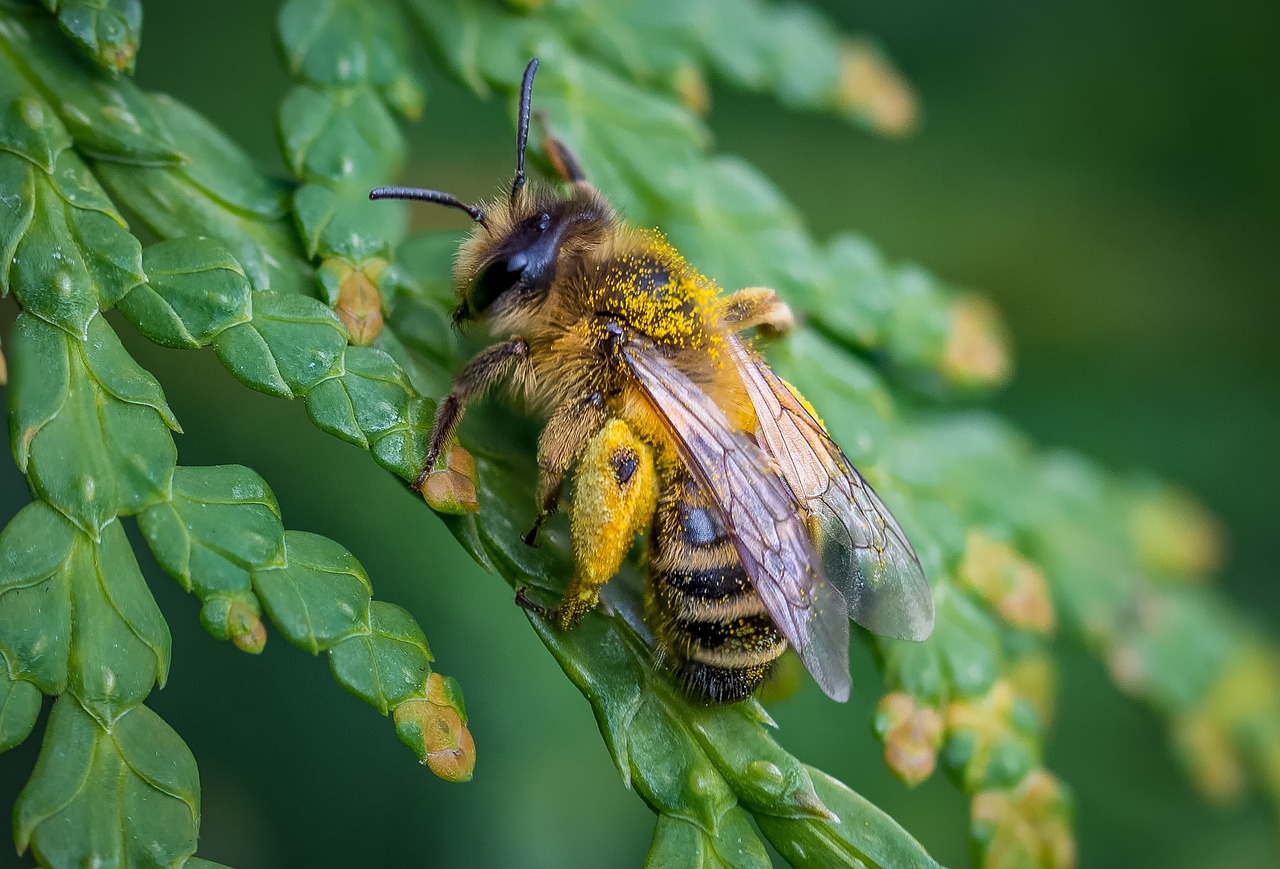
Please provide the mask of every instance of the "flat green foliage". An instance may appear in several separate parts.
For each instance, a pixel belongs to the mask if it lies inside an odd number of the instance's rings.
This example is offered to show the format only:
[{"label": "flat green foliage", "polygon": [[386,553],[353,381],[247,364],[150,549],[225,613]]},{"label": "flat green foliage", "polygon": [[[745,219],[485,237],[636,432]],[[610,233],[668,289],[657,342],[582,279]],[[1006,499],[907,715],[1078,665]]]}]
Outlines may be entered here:
[{"label": "flat green foliage", "polygon": [[358,696],[385,714],[407,700],[417,696],[430,671],[431,654],[423,631],[406,611],[391,604],[375,600],[370,606],[369,617],[370,630],[348,635],[331,648],[330,661],[336,679]]},{"label": "flat green foliage", "polygon": [[[285,531],[268,485],[245,467],[179,467],[172,432],[180,430],[157,381],[131,358],[102,312],[116,306],[146,335],[167,346],[191,348],[214,344],[236,374],[259,389],[288,396],[304,393],[323,379],[342,379],[346,331],[328,306],[298,293],[307,280],[280,183],[269,180],[197,113],[171,100],[143,95],[127,81],[82,63],[43,13],[0,11],[0,173],[5,178],[0,237],[6,263],[0,285],[23,309],[8,343],[11,447],[35,498],[0,534],[0,748],[11,748],[31,734],[43,694],[58,695],[36,768],[15,809],[17,846],[44,864],[190,864],[198,833],[199,787],[194,760],[179,737],[143,705],[148,693],[168,676],[171,640],[167,625],[143,579],[120,518],[134,515],[160,565],[203,600],[201,621],[211,633],[253,653],[262,650],[264,612],[288,639],[314,652],[334,650],[334,678],[385,715],[407,700],[426,698],[431,656],[421,631],[404,610],[373,601],[365,572],[345,549],[321,537]],[[69,3],[60,6],[58,21],[98,62],[137,36],[138,5]],[[121,198],[159,234],[178,236],[143,251],[102,185]],[[121,33],[113,23],[127,18],[134,29]],[[396,424],[370,423],[384,437]]]},{"label": "flat green foliage", "polygon": [[301,183],[293,197],[294,218],[309,257],[336,257],[358,265],[373,257],[388,257],[405,232],[403,206],[369,203],[367,191],[393,176],[403,161],[405,145],[394,114],[415,118],[421,111],[425,93],[418,77],[408,65],[408,28],[393,5],[352,0],[289,0],[280,13],[279,39],[289,70],[299,82],[283,99],[278,120],[284,158]]},{"label": "flat green foliage", "polygon": [[[21,851],[29,846],[43,865],[80,864],[86,851],[104,863],[119,865],[173,865],[195,850],[200,806],[199,786],[195,760],[179,736],[143,704],[132,707],[106,728],[70,694],[63,694],[54,705],[45,736],[46,747],[14,810],[16,843]],[[59,751],[47,751],[49,744],[61,747]]]},{"label": "flat green foliage", "polygon": [[[524,57],[541,56],[537,105],[601,190],[641,225],[659,225],[691,260],[726,286],[774,285],[806,322],[770,355],[779,371],[802,390],[911,535],[933,585],[938,628],[924,644],[875,640],[890,694],[876,720],[890,759],[901,735],[892,709],[939,721],[933,756],[974,800],[973,845],[990,865],[1071,865],[1070,795],[1043,767],[1046,683],[1020,674],[1047,661],[1053,619],[1109,659],[1133,664],[1121,686],[1179,725],[1206,722],[1258,769],[1280,769],[1280,679],[1269,665],[1275,644],[1249,633],[1213,591],[1191,587],[1146,556],[1129,520],[1169,495],[1159,484],[1115,480],[1078,457],[1042,453],[994,416],[931,405],[928,397],[996,384],[999,366],[973,365],[959,348],[1000,357],[999,333],[965,317],[965,297],[918,267],[887,263],[866,240],[848,233],[820,243],[773,185],[745,161],[711,153],[698,109],[709,76],[881,130],[884,122],[849,96],[848,62],[878,56],[805,8],[753,0],[567,1],[533,12],[483,0],[287,0],[278,15],[279,48],[293,83],[279,104],[278,135],[290,181],[272,179],[194,109],[131,84],[143,16],[136,0],[49,1],[0,9],[0,286],[22,309],[8,342],[10,447],[34,497],[0,535],[0,751],[21,743],[33,730],[43,695],[56,695],[37,766],[15,809],[16,844],[44,865],[135,863],[198,866],[199,781],[190,751],[144,702],[168,675],[171,638],[121,526],[132,515],[160,566],[200,600],[204,628],[251,654],[263,651],[265,616],[290,643],[328,657],[335,680],[385,716],[430,702],[467,716],[457,683],[432,677],[428,640],[407,611],[372,598],[371,578],[338,542],[286,528],[268,484],[247,467],[182,467],[171,434],[179,428],[157,381],[131,358],[102,313],[114,307],[146,338],[179,350],[208,347],[250,389],[303,402],[312,421],[406,481],[417,476],[436,397],[463,359],[448,319],[453,232],[407,236],[404,206],[366,201],[369,187],[394,181],[406,154],[398,119],[418,117],[425,91],[409,60],[411,22],[419,26],[438,66],[479,94],[514,95]],[[850,789],[783,750],[756,700],[718,709],[690,703],[655,665],[632,570],[606,589],[608,608],[567,633],[532,618],[533,628],[589,703],[621,777],[658,815],[646,866],[768,866],[767,842],[794,866],[936,866],[900,824]],[[472,426],[481,512],[443,520],[479,564],[552,600],[571,569],[567,540],[553,530],[539,550],[520,542],[532,510],[532,445],[496,426]],[[386,326],[355,347],[343,299],[355,274],[379,293]],[[396,731],[427,762],[422,719],[406,715]],[[115,202],[161,240],[143,249]],[[992,579],[1024,582],[1022,597],[992,592]],[[1280,779],[1261,773],[1263,787],[1280,796]]]}]

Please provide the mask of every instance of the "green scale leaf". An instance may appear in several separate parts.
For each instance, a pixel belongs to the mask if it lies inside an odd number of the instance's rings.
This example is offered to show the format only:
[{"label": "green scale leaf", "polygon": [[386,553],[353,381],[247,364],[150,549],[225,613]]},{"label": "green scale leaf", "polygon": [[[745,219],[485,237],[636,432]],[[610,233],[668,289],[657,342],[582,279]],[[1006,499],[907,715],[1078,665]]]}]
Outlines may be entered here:
[{"label": "green scale leaf", "polygon": [[252,570],[284,564],[284,531],[275,497],[258,475],[241,466],[199,467],[176,468],[170,499],[141,513],[137,521],[160,565],[188,591],[194,591],[203,600],[214,596],[231,597],[251,595]]},{"label": "green scale leaf", "polygon": [[409,63],[407,29],[394,5],[380,0],[290,0],[281,11],[278,30],[280,40],[290,73],[325,87],[342,88],[367,83],[376,88],[384,100],[402,114],[413,118],[420,112],[424,96],[421,81]]},{"label": "green scale leaf", "polygon": [[84,156],[142,165],[176,165],[185,159],[153,117],[140,90],[129,79],[116,79],[84,59],[59,32],[57,22],[32,6],[24,11],[7,6],[0,10],[0,49],[20,75],[54,107]]},{"label": "green scale leaf", "polygon": [[119,308],[144,335],[161,345],[179,348],[198,348],[208,344],[226,329],[249,320],[252,310],[249,279],[239,264],[221,242],[215,239],[197,237],[177,239],[152,245],[143,252],[143,264],[149,282],[134,289],[122,301]]},{"label": "green scale leaf", "polygon": [[69,569],[72,621],[72,644],[69,675],[71,691],[97,719],[109,723],[141,702],[157,681],[162,687],[167,678],[170,658],[171,639],[167,625],[147,587],[119,521],[104,528],[101,542],[96,545],[85,539],[73,549]]},{"label": "green scale leaf", "polygon": [[[407,480],[416,476],[423,460],[423,441],[434,407],[419,395],[402,366],[382,348],[347,346],[344,327],[328,307],[309,297],[250,292],[247,278],[227,249],[215,239],[189,238],[156,244],[145,251],[144,259],[151,281],[134,289],[121,304],[122,310],[148,337],[167,346],[198,347],[211,342],[229,369],[249,386],[280,397],[306,394],[308,413],[319,428],[371,451],[377,462]],[[389,335],[383,345],[396,349]],[[418,364],[400,352],[407,365]]]},{"label": "green scale leaf", "polygon": [[111,75],[133,72],[141,37],[142,9],[140,0],[41,0],[49,10],[57,14],[59,26],[83,53]]},{"label": "green scale leaf", "polygon": [[405,232],[405,208],[369,202],[368,189],[393,176],[404,158],[404,140],[389,112],[371,90],[362,87],[341,91],[325,91],[308,85],[293,89],[280,108],[280,129],[285,155],[295,175],[312,182],[302,185],[294,195],[294,210],[307,255],[339,256],[352,263],[361,263],[375,256],[386,257]]},{"label": "green scale leaf", "polygon": [[43,503],[34,502],[17,515],[0,536],[0,646],[11,677],[26,679],[45,693],[54,694],[69,690],[102,722],[109,723],[143,700],[155,682],[164,683],[168,672],[171,642],[169,631],[145,583],[118,521],[103,528],[98,542],[88,538]]},{"label": "green scale leaf", "polygon": [[9,678],[26,680],[45,694],[60,694],[66,689],[72,630],[69,572],[73,555],[80,545],[80,535],[69,521],[45,503],[36,501],[21,510],[0,533],[0,618],[0,645]]},{"label": "green scale leaf", "polygon": [[14,678],[6,667],[5,671],[0,672],[0,754],[19,745],[29,736],[35,725],[41,708],[42,695],[39,688],[29,681]]},{"label": "green scale leaf", "polygon": [[156,380],[128,356],[114,332],[100,315],[89,322],[87,339],[82,345],[60,330],[24,312],[15,325],[10,351],[12,367],[10,427],[13,449],[19,468],[28,474],[34,490],[94,538],[117,515],[135,513],[168,497],[168,487],[177,454],[169,431],[179,429]]},{"label": "green scale leaf", "polygon": [[705,867],[709,869],[725,867],[768,867],[772,865],[767,852],[751,825],[749,817],[741,808],[733,806],[717,819],[713,837],[698,822],[664,813],[659,815],[644,864],[645,869],[680,869],[684,867]]},{"label": "green scale leaf", "polygon": [[393,178],[404,158],[405,144],[391,111],[416,117],[423,100],[421,83],[408,64],[404,22],[392,3],[343,0],[291,0],[280,13],[279,36],[290,72],[302,81],[283,101],[278,118],[283,155],[293,173],[303,182],[294,195],[293,204],[297,228],[309,257],[339,258],[357,267],[374,257],[387,258],[406,230],[405,208],[395,203],[369,203],[368,190]]},{"label": "green scale leaf", "polygon": [[34,97],[22,96],[9,103],[3,115],[5,134],[0,139],[0,186],[14,192],[0,203],[0,251],[7,266],[0,271],[0,289],[11,291],[26,310],[82,338],[99,307],[110,307],[132,288],[144,281],[139,244],[74,151],[64,128],[46,104]]},{"label": "green scale leaf", "polygon": [[147,113],[181,149],[187,161],[181,166],[145,166],[99,161],[93,167],[105,186],[159,237],[169,239],[185,236],[212,236],[224,241],[255,289],[297,293],[307,286],[308,269],[285,217],[288,210],[286,185],[262,174],[245,151],[195,111],[164,95],[149,95],[144,100]]},{"label": "green scale leaf", "polygon": [[[109,203],[92,184],[91,176],[72,151],[63,151],[51,176],[27,166],[26,181],[20,181],[12,163],[5,167],[21,196],[28,196],[32,206],[28,220],[0,229],[1,233],[19,238],[5,246],[14,251],[9,260],[8,281],[25,310],[82,338],[99,307],[108,308],[143,280],[139,245]],[[76,184],[79,189],[66,189],[69,184]]]},{"label": "green scale leaf", "polygon": [[369,633],[348,637],[330,650],[330,663],[335,678],[348,689],[384,715],[408,699],[426,696],[432,658],[425,635],[409,613],[394,605],[374,600],[369,607]]},{"label": "green scale leaf", "polygon": [[337,183],[367,184],[371,180],[389,177],[403,161],[405,145],[398,126],[388,110],[371,89],[359,87],[336,91],[303,84],[290,91],[280,108],[280,127],[283,149],[290,168],[298,177],[324,179]]},{"label": "green scale leaf", "polygon": [[325,538],[303,532],[287,531],[284,537],[284,563],[255,569],[253,576],[254,588],[273,621],[288,640],[313,654],[330,649],[347,638],[370,631],[370,583],[361,565],[341,546]]},{"label": "green scale leaf", "polygon": [[252,319],[219,333],[214,340],[214,347],[220,359],[235,376],[250,387],[284,398],[303,395],[318,383],[339,373],[347,340],[346,332],[337,316],[326,306],[313,298],[297,295],[255,291],[252,295]]},{"label": "green scale leaf", "polygon": [[[699,162],[700,152],[710,139],[707,129],[687,111],[621,80],[603,66],[568,54],[550,59],[539,69],[539,110],[546,113],[552,132],[565,143],[581,162],[593,184],[634,221],[642,225],[657,223],[668,232],[666,207],[682,198],[671,194],[698,183],[699,174],[706,169]],[[641,150],[634,146],[638,139],[647,143]]]},{"label": "green scale leaf", "polygon": [[[386,257],[404,233],[407,225],[405,209],[397,203],[370,202],[367,195],[372,184],[356,183],[337,190],[323,183],[313,183],[300,186],[294,198],[295,218],[305,251],[309,257],[337,257],[356,265],[374,257]],[[387,173],[381,177],[392,177],[394,173]]]},{"label": "green scale leaf", "polygon": [[778,851],[793,867],[819,869],[835,866],[920,867],[926,869],[940,866],[895,820],[847,786],[818,769],[806,766],[817,797],[831,812],[836,820],[826,823],[816,823],[804,818],[782,817],[766,813],[755,816],[761,830]]},{"label": "green scale leaf", "polygon": [[42,865],[179,865],[195,851],[200,809],[200,792],[195,760],[179,736],[146,706],[135,706],[106,728],[71,695],[62,695],[54,705],[36,768],[14,808],[15,837],[19,853],[30,847]]},{"label": "green scale leaf", "polygon": [[322,382],[306,396],[308,413],[317,426],[343,439],[369,449],[379,464],[406,480],[411,480],[417,476],[425,459],[424,439],[429,428],[434,405],[417,394],[404,371],[388,354],[376,348],[348,347],[344,356],[345,370],[341,377]]}]

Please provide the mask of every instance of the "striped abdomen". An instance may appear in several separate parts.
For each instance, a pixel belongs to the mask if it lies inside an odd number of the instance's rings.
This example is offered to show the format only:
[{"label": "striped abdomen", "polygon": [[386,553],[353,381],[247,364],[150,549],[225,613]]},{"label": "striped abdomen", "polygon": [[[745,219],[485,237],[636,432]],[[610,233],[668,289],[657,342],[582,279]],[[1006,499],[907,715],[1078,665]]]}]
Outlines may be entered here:
[{"label": "striped abdomen", "polygon": [[655,630],[661,653],[673,667],[676,677],[690,695],[712,702],[733,703],[750,695],[765,679],[773,663],[786,648],[786,641],[774,626],[742,566],[733,542],[702,493],[684,471],[674,480],[662,482],[651,539],[647,600],[648,620]]}]

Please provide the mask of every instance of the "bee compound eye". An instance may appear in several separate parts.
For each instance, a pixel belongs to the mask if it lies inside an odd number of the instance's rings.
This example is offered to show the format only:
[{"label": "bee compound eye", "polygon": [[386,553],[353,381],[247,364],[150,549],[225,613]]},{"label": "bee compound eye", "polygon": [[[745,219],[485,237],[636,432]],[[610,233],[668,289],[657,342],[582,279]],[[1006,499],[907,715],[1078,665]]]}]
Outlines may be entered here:
[{"label": "bee compound eye", "polygon": [[474,314],[482,314],[504,293],[514,287],[524,274],[524,262],[517,263],[514,258],[494,262],[485,268],[474,282],[466,298],[467,307]]}]

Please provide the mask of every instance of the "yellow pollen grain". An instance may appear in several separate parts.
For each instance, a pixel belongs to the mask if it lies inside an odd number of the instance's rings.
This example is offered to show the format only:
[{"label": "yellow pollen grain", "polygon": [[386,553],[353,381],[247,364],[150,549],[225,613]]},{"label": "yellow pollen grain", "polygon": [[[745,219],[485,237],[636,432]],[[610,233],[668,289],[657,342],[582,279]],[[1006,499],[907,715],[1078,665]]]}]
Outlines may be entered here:
[{"label": "yellow pollen grain", "polygon": [[[598,293],[609,292],[611,304],[621,318],[659,343],[702,349],[714,358],[719,356],[724,337],[707,327],[719,290],[715,282],[695,270],[657,229],[639,232],[640,242],[635,252],[615,259],[616,269],[609,286],[599,288]],[[644,280],[651,275],[655,265],[669,274],[670,280],[657,293]]]}]

